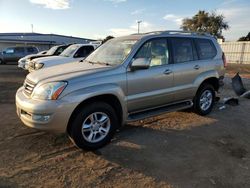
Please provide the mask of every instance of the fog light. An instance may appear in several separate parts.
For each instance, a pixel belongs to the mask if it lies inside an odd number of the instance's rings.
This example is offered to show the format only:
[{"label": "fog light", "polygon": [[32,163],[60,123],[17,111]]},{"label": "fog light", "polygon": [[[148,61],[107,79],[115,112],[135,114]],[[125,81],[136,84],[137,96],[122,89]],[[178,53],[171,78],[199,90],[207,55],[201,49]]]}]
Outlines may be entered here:
[{"label": "fog light", "polygon": [[44,122],[48,122],[50,120],[51,116],[52,115],[32,115],[32,120],[37,121]]}]

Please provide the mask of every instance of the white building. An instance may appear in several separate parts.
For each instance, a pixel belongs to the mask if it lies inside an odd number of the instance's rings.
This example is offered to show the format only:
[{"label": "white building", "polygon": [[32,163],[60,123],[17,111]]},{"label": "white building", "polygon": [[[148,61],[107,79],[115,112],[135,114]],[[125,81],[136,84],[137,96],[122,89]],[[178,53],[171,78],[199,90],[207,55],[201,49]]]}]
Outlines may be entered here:
[{"label": "white building", "polygon": [[63,44],[76,43],[88,43],[96,40],[94,40],[85,38],[83,38],[68,36],[54,34],[50,34],[30,33],[0,33],[0,51],[8,47],[19,46],[33,46],[38,47],[39,51],[46,50],[55,45]]}]

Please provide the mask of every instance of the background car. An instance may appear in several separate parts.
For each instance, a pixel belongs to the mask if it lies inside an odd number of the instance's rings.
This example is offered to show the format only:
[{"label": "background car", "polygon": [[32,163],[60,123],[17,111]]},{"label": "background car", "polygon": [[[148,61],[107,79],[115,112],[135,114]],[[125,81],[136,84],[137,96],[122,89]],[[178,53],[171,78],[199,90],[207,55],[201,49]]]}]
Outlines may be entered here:
[{"label": "background car", "polygon": [[34,54],[38,53],[38,49],[36,47],[30,46],[20,46],[16,47],[9,47],[3,50],[0,57],[0,64],[4,64],[8,62],[16,62],[21,58],[25,56],[30,54]]},{"label": "background car", "polygon": [[44,57],[35,59],[29,62],[29,72],[40,69],[45,67],[49,67],[61,64],[69,63],[81,60],[86,57],[100,45],[92,44],[73,44],[67,48],[58,56]]},{"label": "background car", "polygon": [[29,70],[28,69],[29,65],[28,67],[30,61],[36,58],[42,57],[53,56],[57,56],[61,54],[67,47],[71,45],[72,44],[69,44],[65,45],[60,45],[54,46],[51,48],[45,53],[40,53],[29,55],[26,56],[20,59],[19,59],[18,63],[18,67],[21,68]]}]

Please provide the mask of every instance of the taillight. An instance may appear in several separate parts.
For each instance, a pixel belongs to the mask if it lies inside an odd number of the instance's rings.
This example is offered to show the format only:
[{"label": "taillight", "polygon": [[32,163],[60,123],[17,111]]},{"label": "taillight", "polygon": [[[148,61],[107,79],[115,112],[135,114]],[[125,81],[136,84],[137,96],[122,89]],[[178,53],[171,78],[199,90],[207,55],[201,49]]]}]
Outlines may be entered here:
[{"label": "taillight", "polygon": [[227,66],[227,62],[226,57],[224,51],[222,54],[222,58],[224,66],[225,68]]}]

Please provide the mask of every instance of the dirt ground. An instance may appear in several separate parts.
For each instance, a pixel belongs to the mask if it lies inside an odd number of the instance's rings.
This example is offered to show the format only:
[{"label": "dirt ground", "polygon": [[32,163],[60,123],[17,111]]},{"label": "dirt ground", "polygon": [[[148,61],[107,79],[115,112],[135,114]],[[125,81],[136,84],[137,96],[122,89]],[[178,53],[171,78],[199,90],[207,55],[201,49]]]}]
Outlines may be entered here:
[{"label": "dirt ground", "polygon": [[[25,72],[17,69],[15,65],[1,65],[0,70],[0,108],[1,112],[0,133],[0,187],[127,187],[175,187],[186,188],[205,187],[229,188],[250,187],[250,118],[249,114],[250,108],[250,101],[246,99],[240,99],[240,106],[227,106],[222,110],[218,109],[223,105],[219,101],[210,115],[202,117],[188,111],[175,112],[127,125],[120,130],[110,144],[96,152],[88,152],[80,150],[74,147],[65,135],[54,135],[25,127],[18,118],[15,112],[14,96],[17,88],[21,86],[25,77]],[[231,89],[229,77],[220,94],[221,98],[235,95]],[[240,71],[247,77],[249,68],[241,67]],[[238,68],[238,67],[229,67],[228,72],[231,76]],[[245,86],[250,89],[250,80],[244,79]]]}]

